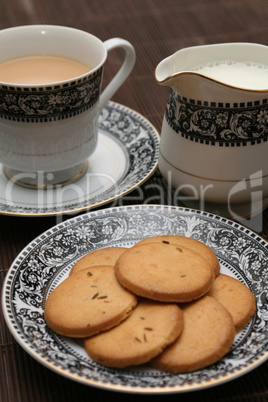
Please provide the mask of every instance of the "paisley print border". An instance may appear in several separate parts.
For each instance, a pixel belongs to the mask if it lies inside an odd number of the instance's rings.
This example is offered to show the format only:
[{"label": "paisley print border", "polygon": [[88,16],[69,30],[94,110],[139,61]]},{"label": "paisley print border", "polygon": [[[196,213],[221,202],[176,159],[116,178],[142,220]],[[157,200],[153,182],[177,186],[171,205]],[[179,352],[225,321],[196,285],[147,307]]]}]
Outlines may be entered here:
[{"label": "paisley print border", "polygon": [[252,145],[268,141],[268,99],[245,103],[237,103],[231,104],[227,103],[203,102],[191,99],[189,100],[181,96],[174,91],[171,91],[169,96],[165,113],[165,117],[170,127],[183,137],[198,142],[209,145],[230,146]]},{"label": "paisley print border", "polygon": [[81,113],[93,106],[99,99],[101,87],[103,71],[103,66],[95,72],[83,78],[60,85],[40,87],[30,87],[8,86],[2,85],[0,88],[0,118],[15,121],[31,123],[39,123],[65,119]]}]

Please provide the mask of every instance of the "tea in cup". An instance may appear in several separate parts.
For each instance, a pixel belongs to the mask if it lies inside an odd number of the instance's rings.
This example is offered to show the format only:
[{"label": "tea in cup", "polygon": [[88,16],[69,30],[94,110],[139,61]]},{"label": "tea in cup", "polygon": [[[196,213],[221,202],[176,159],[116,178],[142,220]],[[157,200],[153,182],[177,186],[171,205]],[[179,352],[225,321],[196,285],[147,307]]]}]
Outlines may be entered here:
[{"label": "tea in cup", "polygon": [[2,82],[24,85],[33,85],[44,84],[49,85],[55,82],[69,80],[87,73],[91,70],[88,65],[72,58],[53,55],[40,55],[35,55],[16,57],[0,62],[0,76]]},{"label": "tea in cup", "polygon": [[[98,138],[98,118],[101,110],[130,74],[135,62],[135,50],[128,41],[118,38],[113,38],[103,42],[92,34],[76,29],[62,26],[44,25],[33,25],[5,29],[0,31],[0,162],[4,167],[5,175],[17,183],[35,188],[67,183],[80,177],[86,171],[87,159],[96,149]],[[106,88],[101,92],[103,72],[108,52],[116,48],[123,48],[125,55],[121,67]]]}]

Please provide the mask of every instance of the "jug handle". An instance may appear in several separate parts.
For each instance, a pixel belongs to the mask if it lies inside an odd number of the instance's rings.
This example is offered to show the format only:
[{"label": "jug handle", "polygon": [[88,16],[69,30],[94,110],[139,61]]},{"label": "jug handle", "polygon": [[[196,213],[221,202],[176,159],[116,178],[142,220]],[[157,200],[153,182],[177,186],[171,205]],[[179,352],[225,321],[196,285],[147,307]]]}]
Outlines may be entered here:
[{"label": "jug handle", "polygon": [[121,48],[125,51],[124,58],[121,66],[119,70],[106,87],[100,96],[99,105],[100,112],[106,104],[111,98],[118,89],[123,83],[129,75],[133,68],[135,63],[136,57],[135,50],[133,46],[127,41],[123,39],[119,38],[111,38],[104,42],[107,52],[111,51],[112,49]]}]

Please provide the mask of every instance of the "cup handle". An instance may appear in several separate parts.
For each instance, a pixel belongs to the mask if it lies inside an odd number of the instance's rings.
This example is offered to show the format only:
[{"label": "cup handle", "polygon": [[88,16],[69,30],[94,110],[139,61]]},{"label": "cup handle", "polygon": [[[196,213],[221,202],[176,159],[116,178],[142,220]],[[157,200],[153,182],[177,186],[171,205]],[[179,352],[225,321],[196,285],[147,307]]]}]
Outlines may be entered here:
[{"label": "cup handle", "polygon": [[136,58],[134,47],[127,41],[123,39],[119,38],[112,38],[104,42],[107,52],[113,49],[118,48],[123,48],[125,52],[125,56],[121,67],[117,73],[106,87],[100,96],[99,105],[99,110],[101,110],[111,98],[118,89],[126,79],[128,77],[134,66]]}]

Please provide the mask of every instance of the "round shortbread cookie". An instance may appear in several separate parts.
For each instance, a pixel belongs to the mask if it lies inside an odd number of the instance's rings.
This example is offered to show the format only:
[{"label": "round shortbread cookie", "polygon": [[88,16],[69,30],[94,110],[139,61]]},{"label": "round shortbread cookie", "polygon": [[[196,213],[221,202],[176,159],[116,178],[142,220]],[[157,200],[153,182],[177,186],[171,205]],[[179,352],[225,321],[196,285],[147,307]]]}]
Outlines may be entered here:
[{"label": "round shortbread cookie", "polygon": [[44,315],[48,327],[59,334],[72,337],[87,337],[108,329],[118,324],[128,316],[136,306],[138,300],[136,296],[122,287],[118,282],[115,276],[113,266],[97,266],[82,270],[70,276],[52,291],[45,303]]},{"label": "round shortbread cookie", "polygon": [[237,332],[241,331],[251,320],[256,310],[256,305],[255,298],[250,289],[238,280],[232,277],[222,274],[220,274],[216,279],[211,288],[207,294],[213,297],[223,305],[231,314],[233,318],[234,324]]},{"label": "round shortbread cookie", "polygon": [[123,247],[105,247],[107,248],[103,248],[92,251],[81,258],[74,264],[69,274],[70,275],[71,275],[81,270],[92,266],[101,265],[114,265],[117,260],[122,253],[127,249]]},{"label": "round shortbread cookie", "polygon": [[205,367],[216,362],[224,356],[230,349],[235,337],[235,329],[231,315],[222,305],[213,298],[206,295],[198,300],[181,306],[184,316],[184,327],[180,336],[173,344],[169,346],[158,356],[150,362],[151,367],[165,371],[176,373],[191,372]]},{"label": "round shortbread cookie", "polygon": [[183,246],[188,248],[194,251],[199,254],[211,264],[216,276],[220,273],[220,264],[216,255],[211,248],[202,242],[196,239],[190,238],[185,236],[173,235],[164,235],[160,236],[156,236],[147,238],[140,241],[135,245],[145,244],[153,242],[157,242],[170,243]]},{"label": "round shortbread cookie", "polygon": [[176,340],[182,331],[183,325],[183,313],[177,304],[161,303],[144,299],[142,299],[129,318],[110,330],[84,340],[84,347],[90,357],[97,362],[103,365],[110,367],[122,368],[132,365],[139,365],[147,362],[162,352],[164,348]]},{"label": "round shortbread cookie", "polygon": [[210,288],[214,280],[214,273],[210,265],[201,256],[190,249],[172,244],[154,243],[148,243],[128,249],[120,256],[115,265],[115,273],[118,280],[125,288],[140,296],[158,301],[169,302],[187,302],[198,298],[205,294]]}]

